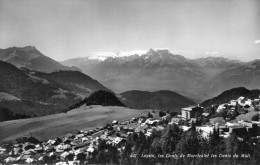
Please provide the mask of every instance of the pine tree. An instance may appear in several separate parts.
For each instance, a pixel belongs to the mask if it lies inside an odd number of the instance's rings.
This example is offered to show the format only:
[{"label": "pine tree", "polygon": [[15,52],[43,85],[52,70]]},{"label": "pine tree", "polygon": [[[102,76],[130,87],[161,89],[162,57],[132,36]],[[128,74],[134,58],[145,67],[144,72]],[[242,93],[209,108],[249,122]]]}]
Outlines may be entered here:
[{"label": "pine tree", "polygon": [[105,154],[103,150],[99,150],[97,156],[96,155],[96,160],[98,164],[106,164],[107,162]]},{"label": "pine tree", "polygon": [[218,156],[219,152],[219,144],[220,142],[219,131],[214,128],[212,133],[210,134],[209,139],[209,146],[210,150],[209,153],[212,154],[217,154]]}]

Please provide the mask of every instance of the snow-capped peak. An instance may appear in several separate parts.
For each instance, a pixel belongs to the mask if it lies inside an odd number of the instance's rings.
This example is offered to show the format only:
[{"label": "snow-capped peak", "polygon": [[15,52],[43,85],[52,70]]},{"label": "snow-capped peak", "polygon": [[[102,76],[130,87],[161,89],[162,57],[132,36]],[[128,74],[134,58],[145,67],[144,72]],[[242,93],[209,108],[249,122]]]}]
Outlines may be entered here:
[{"label": "snow-capped peak", "polygon": [[[114,58],[119,57],[125,57],[134,55],[138,55],[140,56],[149,52],[149,50],[134,50],[130,51],[121,51],[105,52],[92,52],[88,53],[87,58],[88,56],[88,59],[94,60],[98,60],[103,61],[110,57]],[[169,49],[167,48],[152,48],[153,51],[160,51],[165,50],[169,51]]]},{"label": "snow-capped peak", "polygon": [[93,52],[89,53],[88,58],[94,60],[94,59],[103,61],[110,57],[114,58],[117,57],[122,57],[134,55],[139,55],[139,56],[144,54],[148,52],[149,51],[139,50],[135,50],[131,51],[122,51],[106,52]]}]

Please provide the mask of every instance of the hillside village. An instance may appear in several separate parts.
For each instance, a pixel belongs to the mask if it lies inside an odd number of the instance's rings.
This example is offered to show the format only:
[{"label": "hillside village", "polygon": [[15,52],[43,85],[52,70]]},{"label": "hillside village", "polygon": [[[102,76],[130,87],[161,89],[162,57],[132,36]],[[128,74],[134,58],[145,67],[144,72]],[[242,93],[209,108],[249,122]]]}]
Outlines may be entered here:
[{"label": "hillside village", "polygon": [[161,165],[260,165],[260,13],[260,0],[241,1],[237,0],[167,0],[163,1],[155,0],[37,0],[0,0],[0,165]]},{"label": "hillside village", "polygon": [[[182,108],[180,115],[174,112],[154,111],[145,112],[140,116],[124,121],[113,120],[102,127],[90,130],[82,130],[75,133],[70,133],[61,137],[42,142],[33,137],[25,137],[19,138],[15,144],[3,144],[0,148],[0,162],[3,164],[41,164],[43,163],[61,165],[59,164],[100,164],[109,162],[113,164],[125,164],[125,162],[132,164],[140,163],[141,164],[152,164],[164,162],[165,163],[174,161],[179,163],[179,161],[202,161],[196,156],[190,159],[182,160],[177,154],[191,154],[198,155],[208,153],[222,155],[217,157],[222,161],[234,161],[222,159],[232,157],[228,154],[240,153],[241,161],[250,161],[254,163],[259,159],[260,137],[260,124],[259,117],[260,99],[254,99],[246,98],[241,96],[236,100],[231,100],[227,103],[218,105],[213,105],[209,108],[203,108],[198,105],[192,107]],[[172,154],[165,160],[160,158],[155,155]],[[242,149],[249,148],[249,145],[255,149],[243,151],[237,149]],[[209,146],[208,150],[203,150],[204,146]],[[232,138],[232,145],[227,145],[230,141]]]}]

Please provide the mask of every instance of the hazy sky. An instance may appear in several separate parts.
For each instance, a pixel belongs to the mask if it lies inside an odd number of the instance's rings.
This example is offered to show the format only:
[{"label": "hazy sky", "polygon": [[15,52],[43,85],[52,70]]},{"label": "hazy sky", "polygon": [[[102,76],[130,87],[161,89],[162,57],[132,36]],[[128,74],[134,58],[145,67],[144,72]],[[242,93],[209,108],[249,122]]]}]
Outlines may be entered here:
[{"label": "hazy sky", "polygon": [[[0,48],[5,48],[13,46],[20,46],[35,45],[37,49],[46,55],[57,60],[62,60],[82,56],[86,56],[88,52],[111,51],[142,50],[165,47],[169,48],[172,52],[177,51],[184,51],[185,56],[190,58],[205,56],[205,52],[213,52],[212,55],[220,55],[225,57],[247,61],[260,57],[260,0],[153,0],[0,0]],[[218,54],[215,52],[222,52]]]}]

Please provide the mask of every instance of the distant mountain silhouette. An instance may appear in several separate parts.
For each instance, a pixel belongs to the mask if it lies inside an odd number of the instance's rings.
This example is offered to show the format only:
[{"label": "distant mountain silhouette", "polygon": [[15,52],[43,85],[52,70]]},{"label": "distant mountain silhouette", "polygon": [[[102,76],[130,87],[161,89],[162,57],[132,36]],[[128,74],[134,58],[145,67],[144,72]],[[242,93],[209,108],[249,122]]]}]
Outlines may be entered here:
[{"label": "distant mountain silhouette", "polygon": [[44,55],[33,46],[28,46],[24,47],[13,47],[5,49],[0,49],[0,60],[10,63],[14,65],[19,68],[24,67],[33,70],[35,70],[43,72],[51,72],[61,70],[79,70],[78,68],[74,67],[63,66],[63,65],[52,59]]},{"label": "distant mountain silhouette", "polygon": [[134,90],[132,91],[128,91],[120,94],[121,96],[121,100],[129,107],[139,109],[156,109],[174,111],[179,111],[181,108],[196,104],[196,103],[185,97],[175,92],[165,90],[153,92],[143,91]]},{"label": "distant mountain silhouette", "polygon": [[211,67],[211,69],[216,68],[221,68],[225,69],[234,67],[241,66],[242,63],[243,65],[243,62],[236,60],[230,60],[226,58],[222,57],[207,57],[203,58],[200,58],[192,60],[199,65],[199,66],[210,69]]},{"label": "distant mountain silhouette", "polygon": [[234,67],[227,69],[216,76],[215,76],[213,81],[212,79],[212,90],[216,90],[217,91],[219,89],[226,90],[231,88],[243,86],[247,88],[254,89],[259,89],[260,87],[260,60],[255,60],[250,62],[249,62],[237,67]]},{"label": "distant mountain silhouette", "polygon": [[[81,58],[63,61],[62,64],[70,66],[77,66],[85,73],[101,82],[109,88],[119,93],[132,90],[137,90],[152,91],[165,89],[168,90],[175,91],[189,98],[193,98],[195,100],[203,100],[211,97],[227,89],[224,84],[228,83],[225,78],[221,78],[225,71],[241,67],[247,64],[236,60],[231,60],[221,57],[210,57],[194,59],[189,59],[177,54],[173,54],[167,49],[161,49],[157,50],[151,49],[146,53],[141,55],[139,54],[134,54],[130,56],[116,57],[108,57],[104,60],[101,60],[89,58]],[[251,88],[251,86],[243,82],[242,86]],[[238,87],[235,83],[228,87]],[[220,80],[224,83],[222,84],[217,81]],[[258,82],[258,79],[253,79],[257,82]]]},{"label": "distant mountain silhouette", "polygon": [[240,88],[235,88],[228,90],[225,91],[219,95],[211,99],[209,99],[201,103],[201,106],[206,107],[208,107],[215,104],[220,104],[227,103],[231,100],[233,99],[237,99],[241,96],[249,98],[259,98],[260,94],[260,90],[257,89],[253,90],[249,90],[243,87],[238,87]]}]

